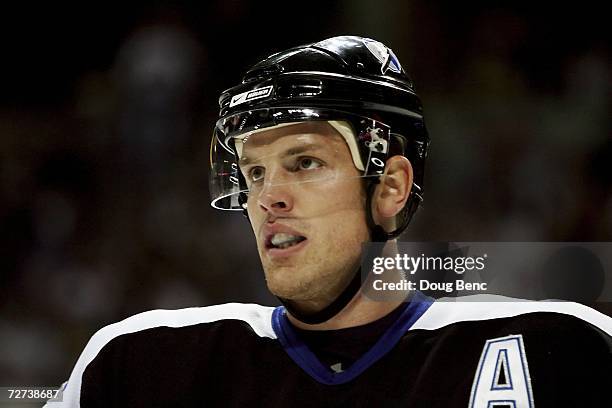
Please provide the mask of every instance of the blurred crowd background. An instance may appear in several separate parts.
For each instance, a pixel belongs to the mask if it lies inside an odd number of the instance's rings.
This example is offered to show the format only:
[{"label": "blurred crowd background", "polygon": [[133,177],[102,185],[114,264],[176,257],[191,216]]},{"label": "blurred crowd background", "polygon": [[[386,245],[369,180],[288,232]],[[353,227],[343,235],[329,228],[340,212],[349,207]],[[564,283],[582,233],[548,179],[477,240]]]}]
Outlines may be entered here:
[{"label": "blurred crowd background", "polygon": [[271,2],[248,0],[217,0],[205,2],[124,2],[119,6],[103,2],[6,8],[0,14],[0,229],[0,385],[57,385],[66,379],[87,339],[100,327],[147,309],[198,306],[231,301],[277,304],[267,293],[249,225],[241,215],[214,211],[209,207],[207,185],[208,147],[221,91],[237,83],[245,70],[259,59],[288,47],[346,33],[371,37],[390,45],[414,80],[423,101],[432,143],[426,175],[425,202],[403,239],[409,240],[456,241],[612,241],[612,140],[610,136],[610,52],[605,32],[607,15],[595,1],[572,3],[520,1],[503,2],[432,0]]}]

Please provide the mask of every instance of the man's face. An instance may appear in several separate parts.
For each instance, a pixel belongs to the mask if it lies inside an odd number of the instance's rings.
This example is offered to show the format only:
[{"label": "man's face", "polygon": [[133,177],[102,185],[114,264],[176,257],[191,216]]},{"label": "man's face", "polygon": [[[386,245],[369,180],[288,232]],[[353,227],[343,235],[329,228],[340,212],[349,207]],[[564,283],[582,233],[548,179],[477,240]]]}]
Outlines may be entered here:
[{"label": "man's face", "polygon": [[350,151],[342,136],[327,122],[306,122],[257,133],[244,140],[240,168],[249,186],[248,211],[269,289],[274,295],[291,300],[305,308],[321,308],[332,302],[351,279],[360,262],[361,244],[369,238],[365,215],[365,195],[359,171],[354,166]]}]

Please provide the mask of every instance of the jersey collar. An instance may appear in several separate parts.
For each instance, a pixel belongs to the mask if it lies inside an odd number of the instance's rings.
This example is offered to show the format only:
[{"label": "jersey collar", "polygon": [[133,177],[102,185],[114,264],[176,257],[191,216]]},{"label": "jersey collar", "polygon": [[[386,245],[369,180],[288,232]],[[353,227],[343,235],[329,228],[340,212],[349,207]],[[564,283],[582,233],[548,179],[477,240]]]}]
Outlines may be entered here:
[{"label": "jersey collar", "polygon": [[342,384],[351,381],[384,356],[394,347],[404,334],[423,314],[430,307],[434,300],[416,291],[410,302],[406,302],[404,310],[399,317],[381,336],[374,346],[352,364],[346,371],[336,372],[325,366],[299,337],[289,320],[285,309],[282,305],[274,309],[272,316],[272,327],[285,351],[305,372],[318,382],[329,385]]}]

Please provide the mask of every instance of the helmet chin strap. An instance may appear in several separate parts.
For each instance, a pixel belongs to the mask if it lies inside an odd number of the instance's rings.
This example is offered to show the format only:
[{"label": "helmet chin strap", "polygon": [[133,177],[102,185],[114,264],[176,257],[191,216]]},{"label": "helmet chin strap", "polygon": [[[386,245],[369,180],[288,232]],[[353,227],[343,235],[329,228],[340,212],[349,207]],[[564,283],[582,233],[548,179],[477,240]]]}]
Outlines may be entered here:
[{"label": "helmet chin strap", "polygon": [[[353,277],[347,286],[338,296],[335,300],[321,310],[313,312],[304,312],[295,307],[289,299],[278,298],[292,316],[304,323],[309,324],[319,324],[329,320],[336,315],[346,307],[359,291],[362,286],[361,276],[362,274],[361,267],[358,267],[354,273]],[[382,227],[374,222],[371,207],[375,187],[379,182],[378,177],[370,181],[367,187],[366,210],[367,221],[370,232],[371,242],[384,243],[398,235],[403,228],[396,230],[391,233],[387,233]],[[382,244],[378,251],[382,252]]]},{"label": "helmet chin strap", "polygon": [[325,322],[329,320],[336,315],[343,309],[344,309],[357,293],[361,287],[361,268],[358,268],[348,285],[333,302],[321,310],[309,313],[301,311],[292,304],[290,300],[282,298],[278,298],[292,316],[304,323],[309,324],[317,324]]}]

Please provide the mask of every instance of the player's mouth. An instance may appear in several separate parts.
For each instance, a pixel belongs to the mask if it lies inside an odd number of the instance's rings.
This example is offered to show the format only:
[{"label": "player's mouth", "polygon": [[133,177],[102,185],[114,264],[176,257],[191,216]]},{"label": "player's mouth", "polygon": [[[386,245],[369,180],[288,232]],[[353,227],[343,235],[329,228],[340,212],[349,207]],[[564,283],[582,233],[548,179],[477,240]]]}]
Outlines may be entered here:
[{"label": "player's mouth", "polygon": [[266,248],[286,249],[294,246],[307,239],[303,236],[284,233],[276,233],[269,237],[266,243]]},{"label": "player's mouth", "polygon": [[265,239],[265,244],[266,252],[271,256],[287,256],[297,252],[307,244],[307,238],[304,236],[296,232],[283,227],[283,231],[272,231],[266,234]]}]

